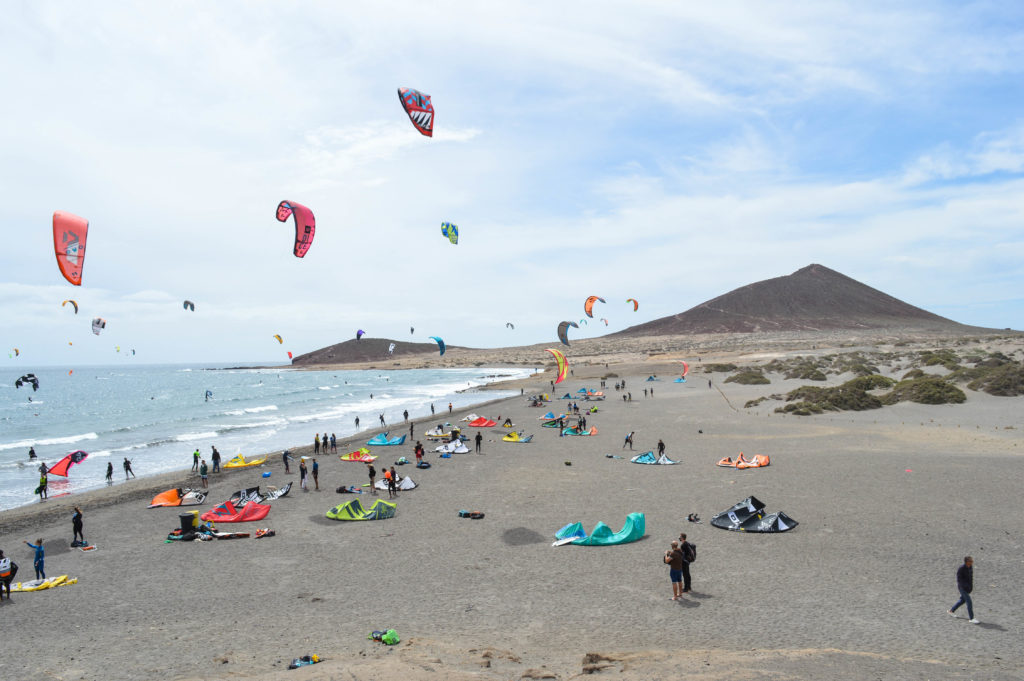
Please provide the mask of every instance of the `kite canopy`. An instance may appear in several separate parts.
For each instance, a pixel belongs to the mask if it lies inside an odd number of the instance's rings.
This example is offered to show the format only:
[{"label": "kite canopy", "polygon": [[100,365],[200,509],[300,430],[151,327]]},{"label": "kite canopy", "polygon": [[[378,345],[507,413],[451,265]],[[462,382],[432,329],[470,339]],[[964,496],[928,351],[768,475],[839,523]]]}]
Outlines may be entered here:
[{"label": "kite canopy", "polygon": [[390,342],[392,343],[389,343],[388,354],[389,356],[392,355],[395,349],[396,345],[394,342]]},{"label": "kite canopy", "polygon": [[608,320],[605,318],[601,318],[600,321],[602,321],[607,327],[608,323]]},{"label": "kite canopy", "polygon": [[473,420],[468,423],[468,427],[477,428],[489,428],[494,427],[498,424],[494,421],[485,417],[479,417]]},{"label": "kite canopy", "polygon": [[628,303],[633,302],[634,312],[638,310],[638,302],[635,298],[629,298],[625,301]]},{"label": "kite canopy", "polygon": [[283,344],[283,340],[281,335],[275,333],[272,337],[276,339],[279,343],[279,344]]},{"label": "kite canopy", "polygon": [[454,245],[458,244],[459,231],[457,225],[449,222],[443,222],[441,226],[441,233]]},{"label": "kite canopy", "polygon": [[359,340],[365,333],[365,331],[361,329],[358,329],[356,333],[356,339]]},{"label": "kite canopy", "polygon": [[567,374],[569,367],[567,360],[562,352],[556,349],[549,348],[545,350],[552,354],[555,359],[557,367],[557,375],[554,382],[557,384],[564,380]]},{"label": "kite canopy", "polygon": [[593,305],[597,302],[605,303],[606,301],[598,296],[594,296],[592,295],[587,298],[584,305],[585,312],[588,317],[593,317],[592,311],[593,309]]},{"label": "kite canopy", "polygon": [[19,389],[22,385],[31,384],[34,391],[38,390],[39,384],[38,378],[33,373],[28,373],[15,380],[15,387]]},{"label": "kite canopy", "polygon": [[266,462],[266,455],[259,459],[250,460],[246,460],[243,454],[238,454],[227,462],[223,464],[223,467],[228,468],[239,468],[260,465]]},{"label": "kite canopy", "polygon": [[567,330],[570,326],[575,328],[579,328],[579,326],[576,322],[568,321],[562,321],[557,328],[558,339],[566,346],[570,346],[567,335]]},{"label": "kite canopy", "polygon": [[199,505],[205,502],[207,495],[208,494],[200,490],[185,488],[187,489],[179,489],[175,488],[161,493],[155,496],[148,508],[185,506],[194,505]]},{"label": "kite canopy", "polygon": [[67,455],[48,469],[47,473],[53,475],[67,477],[71,466],[82,462],[88,457],[88,453],[78,450]]},{"label": "kite canopy", "polygon": [[59,268],[63,276],[72,284],[77,286],[81,285],[89,222],[83,218],[66,212],[56,211],[52,217],[54,248]]},{"label": "kite canopy", "polygon": [[689,366],[687,362],[686,361],[682,361],[683,367],[683,371],[681,377],[685,378],[689,371]]},{"label": "kite canopy", "polygon": [[533,434],[522,436],[520,432],[514,431],[502,438],[502,441],[516,443],[528,443],[533,440]]},{"label": "kite canopy", "polygon": [[193,311],[195,310],[195,306],[193,302],[189,300],[184,300],[183,303],[183,309]]},{"label": "kite canopy", "polygon": [[425,136],[432,137],[432,133],[434,114],[431,97],[411,88],[398,87],[398,95],[405,111],[416,129]]},{"label": "kite canopy", "polygon": [[271,507],[252,501],[248,502],[241,509],[237,509],[229,500],[200,515],[200,520],[226,523],[231,522],[244,522],[260,520],[268,515]]},{"label": "kite canopy", "polygon": [[376,446],[393,446],[405,444],[406,435],[397,436],[392,438],[388,438],[389,433],[383,433],[375,436],[367,441],[367,445]]},{"label": "kite canopy", "polygon": [[752,496],[713,516],[710,524],[724,530],[761,533],[772,533],[788,531],[799,524],[782,512],[770,514],[764,514],[765,504]]},{"label": "kite canopy", "polygon": [[355,521],[385,519],[394,518],[398,505],[378,499],[369,509],[364,509],[358,498],[337,506],[326,512],[326,517],[336,520]]},{"label": "kite canopy", "polygon": [[363,462],[373,462],[377,457],[371,454],[369,450],[364,447],[354,452],[351,452],[339,455],[339,459],[342,461]]},{"label": "kite canopy", "polygon": [[295,240],[293,252],[295,256],[301,258],[305,256],[311,246],[315,232],[315,217],[310,209],[300,204],[288,201],[281,201],[277,207],[276,216],[278,221],[285,222],[290,217],[294,217],[295,229]]},{"label": "kite canopy", "polygon": [[635,456],[630,459],[631,463],[657,465],[671,465],[679,462],[671,460],[664,454],[662,454],[656,458],[652,450],[636,456]]},{"label": "kite canopy", "polygon": [[565,526],[558,531],[555,536],[558,540],[576,537],[571,543],[575,545],[604,546],[622,544],[637,541],[645,535],[645,515],[641,513],[630,513],[627,517],[623,529],[614,534],[604,522],[598,522],[589,538],[580,523],[572,523]]},{"label": "kite canopy", "polygon": [[436,341],[438,345],[439,349],[439,353],[442,357],[445,354],[446,348],[444,341],[440,337],[434,336],[429,337]]},{"label": "kite canopy", "polygon": [[506,325],[507,328],[511,328],[513,330],[515,329],[514,324],[510,323],[512,322],[507,322]]},{"label": "kite canopy", "polygon": [[97,318],[92,319],[92,331],[95,335],[99,335],[102,329],[105,329],[106,324],[106,320],[102,318]]},{"label": "kite canopy", "polygon": [[62,301],[62,307],[63,307],[70,303],[73,306],[75,315],[78,314],[78,305],[76,301],[71,299]]}]

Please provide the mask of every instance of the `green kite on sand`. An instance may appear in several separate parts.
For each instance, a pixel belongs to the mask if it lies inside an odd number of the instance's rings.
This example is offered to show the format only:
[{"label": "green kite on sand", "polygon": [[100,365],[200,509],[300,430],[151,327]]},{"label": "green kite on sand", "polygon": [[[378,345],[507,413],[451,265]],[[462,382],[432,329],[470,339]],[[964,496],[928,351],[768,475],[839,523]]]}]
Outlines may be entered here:
[{"label": "green kite on sand", "polygon": [[378,499],[369,509],[365,509],[357,498],[339,505],[326,512],[326,517],[336,520],[352,521],[386,519],[393,518],[398,505]]}]

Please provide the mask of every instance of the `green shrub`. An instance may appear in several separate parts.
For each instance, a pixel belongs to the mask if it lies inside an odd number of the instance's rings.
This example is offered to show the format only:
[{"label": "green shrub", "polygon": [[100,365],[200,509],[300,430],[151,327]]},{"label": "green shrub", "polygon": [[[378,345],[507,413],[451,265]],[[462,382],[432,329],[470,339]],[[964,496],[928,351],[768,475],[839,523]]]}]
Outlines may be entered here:
[{"label": "green shrub", "polygon": [[922,377],[926,375],[924,371],[918,368],[915,368],[903,375],[902,380],[907,380],[914,379]]},{"label": "green shrub", "polygon": [[751,408],[757,406],[770,398],[766,396],[763,396],[756,399],[749,400],[745,403],[744,408]]},{"label": "green shrub", "polygon": [[726,378],[724,382],[733,382],[745,385],[759,385],[770,384],[770,380],[759,371],[751,369],[747,369]]},{"label": "green shrub", "polygon": [[729,363],[712,363],[704,366],[704,373],[725,372],[737,371],[737,365]]},{"label": "green shrub", "polygon": [[775,409],[775,413],[786,413],[801,416],[808,416],[812,414],[818,414],[823,413],[823,408],[817,404],[809,402],[801,401],[802,402],[791,403]]},{"label": "green shrub", "polygon": [[995,396],[1015,396],[1024,395],[1024,365],[1015,362],[1011,362],[998,367],[991,368],[982,376],[971,381],[967,386],[973,390],[980,390]]},{"label": "green shrub", "polygon": [[[802,386],[788,393],[786,397],[787,401],[792,402],[800,401],[816,406],[823,410],[839,411],[844,410],[858,411],[881,408],[882,404],[879,398],[867,392],[868,386],[873,386],[876,381],[857,378],[835,387]],[[889,380],[879,375],[878,379]]]},{"label": "green shrub", "polygon": [[850,389],[871,390],[882,388],[889,388],[895,384],[896,380],[877,374],[870,374],[872,375],[862,376],[848,381],[842,385]]},{"label": "green shrub", "polygon": [[882,397],[882,402],[888,406],[903,401],[910,401],[923,404],[952,404],[965,402],[966,398],[964,392],[943,377],[928,375],[919,378],[901,381],[895,385],[892,391]]}]

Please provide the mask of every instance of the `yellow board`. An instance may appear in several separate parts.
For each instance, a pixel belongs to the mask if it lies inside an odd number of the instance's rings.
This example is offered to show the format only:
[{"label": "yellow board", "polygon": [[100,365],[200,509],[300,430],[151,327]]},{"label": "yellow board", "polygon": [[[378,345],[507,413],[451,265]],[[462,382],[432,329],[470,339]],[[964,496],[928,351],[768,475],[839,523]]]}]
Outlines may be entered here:
[{"label": "yellow board", "polygon": [[69,585],[77,583],[77,578],[69,578],[66,574],[61,576],[48,578],[44,580],[34,580],[26,582],[19,582],[11,587],[11,592],[25,592],[40,591],[61,586]]}]

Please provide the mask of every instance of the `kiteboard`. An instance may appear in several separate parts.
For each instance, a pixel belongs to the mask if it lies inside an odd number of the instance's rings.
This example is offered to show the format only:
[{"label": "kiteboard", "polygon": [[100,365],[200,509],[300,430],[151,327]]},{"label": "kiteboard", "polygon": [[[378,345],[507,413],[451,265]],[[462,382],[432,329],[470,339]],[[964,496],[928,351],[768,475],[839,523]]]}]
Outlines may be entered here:
[{"label": "kiteboard", "polygon": [[579,539],[579,537],[573,536],[557,540],[551,544],[553,547],[565,545],[569,544]]}]

